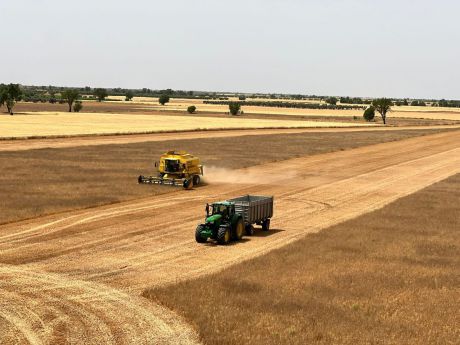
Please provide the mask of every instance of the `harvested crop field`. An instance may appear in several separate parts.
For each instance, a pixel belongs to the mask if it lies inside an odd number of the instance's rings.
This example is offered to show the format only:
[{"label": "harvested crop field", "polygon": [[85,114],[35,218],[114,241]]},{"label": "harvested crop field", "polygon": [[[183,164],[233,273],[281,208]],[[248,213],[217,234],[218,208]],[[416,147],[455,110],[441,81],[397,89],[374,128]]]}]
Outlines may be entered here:
[{"label": "harvested crop field", "polygon": [[43,112],[41,113],[26,113],[14,116],[0,116],[1,137],[23,137],[77,135],[99,134],[134,133],[177,131],[186,131],[204,129],[264,128],[290,128],[372,126],[371,124],[310,121],[249,119],[238,117],[230,117],[226,118],[179,116],[158,115],[154,116],[134,114],[63,113]]},{"label": "harvested crop field", "polygon": [[[188,116],[187,107],[193,104],[197,106],[197,114],[191,116],[207,117],[205,116],[227,117],[228,106],[203,104],[203,100],[170,99],[172,101],[164,106],[159,105],[156,99],[145,100],[141,101],[125,102],[114,102],[108,101],[104,102],[84,101],[84,112],[93,113],[169,115],[175,115]],[[253,107],[243,106],[244,118],[262,119],[293,120],[304,120],[346,122],[363,123],[362,110],[327,110],[266,107]],[[460,109],[455,108],[395,106],[389,114],[388,125],[419,125],[460,123]],[[36,112],[58,112],[67,113],[67,104],[31,103],[19,102],[15,108],[17,114]],[[376,122],[381,123],[380,116],[376,115]]]},{"label": "harvested crop field", "polygon": [[[141,142],[129,144],[115,144],[88,146],[79,146],[57,149],[22,150],[15,152],[0,152],[0,164],[4,173],[0,177],[0,193],[3,197],[0,201],[0,223],[38,216],[73,209],[91,207],[169,192],[171,188],[160,186],[137,186],[136,177],[141,174],[154,174],[153,163],[162,153],[171,149],[185,150],[201,157],[206,167],[215,167],[231,169],[242,168],[279,160],[350,149],[373,144],[393,141],[441,132],[444,130],[433,130],[355,131],[348,132],[316,132],[275,134],[271,131],[262,135],[241,135],[233,138],[230,131],[226,137],[211,137],[222,132],[212,132],[209,139],[204,132],[197,139],[187,138],[172,140],[173,134],[168,134],[169,141],[164,141],[165,135],[161,135],[159,142],[154,136],[151,143],[141,136]],[[30,141],[16,140],[10,143],[16,145],[26,144]],[[130,139],[130,137],[117,136],[111,139]],[[69,141],[77,139],[68,138],[59,140]],[[43,145],[47,144],[47,139],[42,141]],[[100,137],[103,144],[104,137]]]},{"label": "harvested crop field", "polygon": [[[161,313],[161,308],[152,301],[149,308],[140,295],[151,297],[153,289],[216,272],[297,241],[306,235],[380,208],[398,199],[460,172],[460,150],[457,132],[446,132],[425,136],[274,162],[248,168],[209,172],[212,184],[189,191],[179,191],[116,204],[52,215],[0,226],[0,249],[2,324],[0,343],[15,338],[20,345],[30,339],[36,342],[51,343],[57,333],[60,342],[86,343],[90,333],[95,342],[144,343],[174,342],[174,337],[181,333],[183,342],[194,342],[193,332],[178,318],[169,319],[169,313]],[[201,245],[194,242],[195,225],[203,220],[205,203],[247,193],[276,196],[275,215],[270,233],[261,233],[229,246]],[[85,333],[83,325],[101,325]],[[249,156],[251,152],[241,152],[243,158]]]},{"label": "harvested crop field", "polygon": [[198,331],[205,344],[439,344],[456,344],[460,338],[459,292],[460,284],[460,239],[458,232],[460,225],[460,174],[399,200],[381,209],[308,236],[281,249],[215,274],[148,292],[146,295],[183,315]]}]

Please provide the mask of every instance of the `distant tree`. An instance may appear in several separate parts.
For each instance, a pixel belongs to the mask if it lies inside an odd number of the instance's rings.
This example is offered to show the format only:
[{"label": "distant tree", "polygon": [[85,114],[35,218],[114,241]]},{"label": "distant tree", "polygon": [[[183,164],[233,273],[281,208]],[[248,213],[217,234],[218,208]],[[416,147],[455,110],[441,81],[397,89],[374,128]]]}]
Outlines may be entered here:
[{"label": "distant tree", "polygon": [[419,101],[417,100],[413,100],[410,105],[413,106],[419,106]]},{"label": "distant tree", "polygon": [[95,88],[93,92],[94,95],[100,103],[101,102],[108,96],[107,90],[103,88]]},{"label": "distant tree", "polygon": [[4,84],[0,85],[0,106],[5,105],[9,114],[13,116],[13,109],[17,101],[21,101],[23,94],[19,84],[15,84],[3,85]]},{"label": "distant tree", "polygon": [[72,106],[75,101],[80,98],[80,94],[79,94],[78,90],[72,89],[67,89],[61,92],[61,96],[62,100],[66,102],[68,104],[69,108],[69,112],[73,111],[72,110]]},{"label": "distant tree", "polygon": [[187,112],[190,114],[194,114],[196,111],[196,106],[192,105],[191,107],[190,105],[187,109]]},{"label": "distant tree", "polygon": [[127,91],[125,95],[125,100],[127,101],[131,101],[133,99],[134,95],[132,91]]},{"label": "distant tree", "polygon": [[375,116],[375,110],[374,106],[371,106],[365,110],[363,116],[365,120],[369,122],[373,120]]},{"label": "distant tree", "polygon": [[403,103],[399,100],[395,102],[395,105],[398,106],[402,106]]},{"label": "distant tree", "polygon": [[382,118],[384,124],[386,124],[386,117],[388,112],[391,111],[392,101],[393,100],[385,98],[381,98],[379,99],[375,99],[372,103],[372,104],[377,112],[379,112]]},{"label": "distant tree", "polygon": [[230,102],[229,105],[229,111],[231,115],[237,115],[239,112],[241,108],[241,107],[240,103],[236,102]]},{"label": "distant tree", "polygon": [[163,95],[160,95],[159,99],[159,103],[162,105],[164,105],[170,101],[170,96],[166,94],[161,94]]},{"label": "distant tree", "polygon": [[245,101],[246,100],[246,96],[242,95],[240,95],[239,98],[240,101]]},{"label": "distant tree", "polygon": [[73,104],[73,108],[74,112],[80,112],[83,107],[83,106],[81,101],[76,101],[74,105]]},{"label": "distant tree", "polygon": [[406,99],[404,99],[403,104],[404,106],[408,106],[409,104],[408,105],[408,100]]},{"label": "distant tree", "polygon": [[335,97],[330,97],[325,100],[326,102],[327,103],[331,105],[336,105],[338,101],[339,100]]}]

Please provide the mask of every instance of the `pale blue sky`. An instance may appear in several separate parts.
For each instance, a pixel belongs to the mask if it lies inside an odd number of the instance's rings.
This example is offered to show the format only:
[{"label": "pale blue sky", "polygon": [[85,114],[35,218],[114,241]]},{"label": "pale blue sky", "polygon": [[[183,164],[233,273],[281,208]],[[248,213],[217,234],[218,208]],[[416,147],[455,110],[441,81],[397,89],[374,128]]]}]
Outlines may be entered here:
[{"label": "pale blue sky", "polygon": [[448,0],[399,0],[341,0],[284,0],[236,0],[230,1],[194,0],[163,1],[141,0],[122,1],[96,0],[61,1],[53,0],[0,0],[0,31],[2,35],[0,53],[0,82],[17,82],[25,84],[139,88],[255,92],[275,92],[331,95],[439,98],[460,99],[460,1]]}]

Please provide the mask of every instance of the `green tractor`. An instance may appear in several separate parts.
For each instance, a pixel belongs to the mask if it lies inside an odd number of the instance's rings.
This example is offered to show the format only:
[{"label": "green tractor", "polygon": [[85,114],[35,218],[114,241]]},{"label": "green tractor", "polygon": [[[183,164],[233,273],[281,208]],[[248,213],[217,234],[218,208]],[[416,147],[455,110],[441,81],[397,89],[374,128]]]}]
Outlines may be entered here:
[{"label": "green tractor", "polygon": [[206,205],[206,216],[205,223],[197,226],[195,236],[197,243],[205,243],[208,238],[214,239],[220,244],[227,244],[232,240],[238,241],[242,239],[245,229],[245,223],[242,215],[236,212],[235,211],[235,204],[228,201],[224,201]]}]

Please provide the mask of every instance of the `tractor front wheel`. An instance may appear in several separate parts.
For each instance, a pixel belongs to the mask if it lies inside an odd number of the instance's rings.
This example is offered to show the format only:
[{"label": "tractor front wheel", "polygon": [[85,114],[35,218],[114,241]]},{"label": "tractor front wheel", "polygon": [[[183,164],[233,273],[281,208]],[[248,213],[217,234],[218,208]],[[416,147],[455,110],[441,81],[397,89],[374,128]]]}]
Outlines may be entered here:
[{"label": "tractor front wheel", "polygon": [[241,240],[244,234],[244,230],[245,230],[243,219],[240,218],[237,222],[233,233],[233,240],[237,241]]},{"label": "tractor front wheel", "polygon": [[204,227],[202,225],[198,225],[198,228],[197,226],[195,236],[196,242],[200,243],[204,243],[208,240],[206,239],[204,239],[201,235],[202,230],[204,230]]},{"label": "tractor front wheel", "polygon": [[229,243],[231,239],[231,232],[230,227],[226,226],[221,226],[218,231],[217,236],[217,242],[220,244],[224,245]]}]

